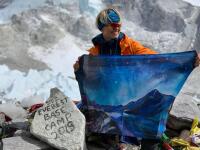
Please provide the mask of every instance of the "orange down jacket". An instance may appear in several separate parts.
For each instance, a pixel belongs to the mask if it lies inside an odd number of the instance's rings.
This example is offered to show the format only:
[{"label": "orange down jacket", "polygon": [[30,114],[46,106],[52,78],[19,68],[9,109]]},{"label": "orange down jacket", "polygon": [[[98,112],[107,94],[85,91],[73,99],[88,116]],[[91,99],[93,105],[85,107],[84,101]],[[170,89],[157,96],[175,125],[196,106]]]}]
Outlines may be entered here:
[{"label": "orange down jacket", "polygon": [[[122,39],[119,44],[121,49],[121,55],[132,55],[149,54],[157,54],[157,52],[145,47],[138,42],[133,40],[134,39],[129,38],[126,34]],[[96,45],[88,50],[90,55],[96,56],[99,55],[99,45]]]}]

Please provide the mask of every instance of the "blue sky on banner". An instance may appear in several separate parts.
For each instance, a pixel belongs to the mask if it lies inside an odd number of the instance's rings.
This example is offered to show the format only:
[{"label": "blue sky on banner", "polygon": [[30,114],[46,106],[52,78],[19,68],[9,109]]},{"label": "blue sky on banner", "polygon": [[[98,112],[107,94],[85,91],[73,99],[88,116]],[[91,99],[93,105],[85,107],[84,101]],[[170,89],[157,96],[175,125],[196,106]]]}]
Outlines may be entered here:
[{"label": "blue sky on banner", "polygon": [[[193,52],[182,52],[184,53],[165,54],[142,56],[131,56],[126,57],[131,59],[124,60],[119,57],[112,57],[111,61],[105,61],[106,56],[102,57],[97,57],[90,59],[90,57],[85,57],[86,59],[84,68],[87,73],[85,80],[85,90],[88,95],[88,99],[92,101],[95,100],[98,104],[109,105],[113,105],[126,104],[131,101],[135,101],[144,96],[153,90],[156,89],[163,94],[175,96],[177,95],[188,76],[193,69],[193,65],[195,53]],[[116,62],[125,63],[122,61],[128,61],[129,65],[114,65],[118,63]],[[85,67],[90,64],[92,64],[91,67]],[[134,57],[134,59],[130,58]]]}]

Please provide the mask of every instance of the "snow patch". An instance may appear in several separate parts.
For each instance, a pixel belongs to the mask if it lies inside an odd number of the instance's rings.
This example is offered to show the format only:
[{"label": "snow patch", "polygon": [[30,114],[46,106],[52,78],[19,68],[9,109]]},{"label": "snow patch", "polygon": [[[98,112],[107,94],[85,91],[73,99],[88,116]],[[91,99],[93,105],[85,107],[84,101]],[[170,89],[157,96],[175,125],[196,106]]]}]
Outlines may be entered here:
[{"label": "snow patch", "polygon": [[75,40],[74,36],[70,35],[71,34],[66,34],[65,38],[64,38],[57,43],[54,47],[47,49],[37,46],[38,47],[31,47],[29,50],[30,55],[31,55],[36,59],[45,62],[54,72],[59,73],[65,73],[69,76],[73,76],[74,78],[74,74],[73,65],[79,56],[80,56],[87,53],[87,52],[82,50],[75,44]]},{"label": "snow patch", "polygon": [[195,6],[200,6],[200,0],[182,0],[185,1]]},{"label": "snow patch", "polygon": [[80,95],[77,82],[71,77],[66,74],[56,73],[52,71],[48,70],[41,71],[31,70],[27,73],[28,74],[15,70],[9,70],[8,67],[4,66],[0,66],[0,76],[1,80],[0,89],[1,89],[0,93],[4,93],[1,96],[1,101],[3,101],[3,99],[11,99],[14,101],[23,101],[25,97],[26,98],[33,96],[37,96],[41,97],[41,101],[46,101],[49,96],[50,92],[50,89],[56,87],[60,89],[67,96],[74,100],[80,100]]},{"label": "snow patch", "polygon": [[15,105],[17,104],[12,104],[8,103],[6,104],[1,104],[0,107],[0,112],[3,112],[7,115],[14,120],[22,120],[26,118],[27,114],[25,110],[20,106]]}]

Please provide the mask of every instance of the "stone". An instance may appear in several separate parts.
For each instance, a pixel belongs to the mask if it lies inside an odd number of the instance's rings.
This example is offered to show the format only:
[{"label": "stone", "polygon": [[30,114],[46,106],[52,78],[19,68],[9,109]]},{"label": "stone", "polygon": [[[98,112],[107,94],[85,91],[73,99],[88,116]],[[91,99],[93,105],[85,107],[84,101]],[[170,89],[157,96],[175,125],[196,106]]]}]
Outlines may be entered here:
[{"label": "stone", "polygon": [[84,115],[80,112],[73,102],[60,91],[56,88],[52,88],[50,93],[50,97],[49,98],[43,106],[38,109],[36,113],[32,122],[30,130],[32,134],[43,141],[47,142],[48,143],[52,146],[59,149],[66,150],[84,150],[85,148],[85,125],[86,123]]},{"label": "stone", "polygon": [[[123,150],[140,150],[140,146],[133,145],[129,144],[123,144],[124,146],[123,145]],[[91,144],[92,143],[88,144],[87,145],[88,150],[108,150],[108,148],[104,148],[97,146],[99,145]],[[115,148],[111,147],[110,146],[109,150],[116,150],[116,146]]]},{"label": "stone", "polygon": [[0,150],[3,150],[3,144],[1,139],[0,142]]},{"label": "stone", "polygon": [[181,130],[186,129],[190,130],[192,124],[192,120],[191,119],[178,117],[171,115],[169,115],[167,122],[167,127],[174,130],[181,131]]},{"label": "stone", "polygon": [[17,121],[13,120],[13,121],[9,123],[9,127],[14,128],[21,130],[29,130],[30,126],[30,123],[26,120]]},{"label": "stone", "polygon": [[133,145],[129,144],[124,144],[125,146],[125,148],[123,149],[128,150],[140,150],[140,146]]},{"label": "stone", "polygon": [[33,135],[29,132],[24,130],[19,130],[15,131],[15,132],[13,136],[17,136],[26,137],[31,137]]},{"label": "stone", "polygon": [[17,137],[13,137],[7,138],[2,139],[3,146],[3,150],[53,150],[50,146],[43,142],[39,141],[35,139],[26,137],[26,138],[18,136]]},{"label": "stone", "polygon": [[179,134],[179,138],[180,138],[190,143],[191,141],[192,143],[192,138],[190,136],[190,131],[188,130],[182,130],[180,136]]},{"label": "stone", "polygon": [[0,3],[0,9],[7,7],[14,1],[12,0],[1,0]]},{"label": "stone", "polygon": [[6,120],[5,117],[5,114],[4,113],[0,113],[0,125],[1,127]]},{"label": "stone", "polygon": [[167,127],[165,133],[169,138],[179,137],[180,133],[180,131],[174,130]]},{"label": "stone", "polygon": [[[23,135],[21,134],[26,135],[26,132],[28,136],[28,132],[29,134],[31,133],[27,131],[31,130],[30,129],[30,125],[28,124],[31,124],[26,121],[24,122],[15,122],[9,121],[11,122],[5,122],[2,124],[0,124],[0,138],[2,137],[6,138],[4,137],[16,136],[19,135],[17,136],[21,135],[19,136]],[[20,131],[24,132],[20,134],[22,135],[19,134],[20,132]],[[16,131],[18,133],[15,135]]]},{"label": "stone", "polygon": [[168,124],[170,124],[170,128],[178,130],[188,129],[189,131],[191,128],[192,122],[195,117],[197,117],[200,121],[200,106],[199,108],[200,101],[200,97],[198,93],[200,93],[199,84],[199,67],[193,70],[193,71],[188,78],[187,81],[176,98],[173,105],[171,110],[170,111],[170,115],[169,117]]}]

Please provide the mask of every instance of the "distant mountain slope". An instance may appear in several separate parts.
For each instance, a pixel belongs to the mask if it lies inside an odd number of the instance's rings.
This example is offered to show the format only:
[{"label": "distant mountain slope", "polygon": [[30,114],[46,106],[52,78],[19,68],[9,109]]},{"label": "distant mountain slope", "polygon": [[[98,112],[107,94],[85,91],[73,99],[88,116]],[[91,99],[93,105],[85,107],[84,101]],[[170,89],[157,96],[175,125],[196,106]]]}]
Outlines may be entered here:
[{"label": "distant mountain slope", "polygon": [[0,9],[4,8],[11,4],[13,1],[14,0],[0,0]]},{"label": "distant mountain slope", "polygon": [[95,103],[95,101],[90,102],[88,103],[89,109],[95,109],[103,110],[106,112],[120,112],[118,113],[125,111],[123,112],[136,115],[138,114],[142,115],[149,114],[155,114],[160,112],[163,111],[164,108],[169,107],[172,102],[174,101],[175,97],[170,95],[166,95],[161,93],[156,89],[153,90],[145,95],[145,96],[133,102],[134,101],[132,101],[127,104],[123,106],[123,105],[112,106],[108,105],[100,105]]},{"label": "distant mountain slope", "polygon": [[152,114],[150,115],[157,114],[162,111],[167,106],[169,107],[171,103],[172,103],[175,98],[175,97],[170,95],[166,95],[161,93],[156,89],[154,89],[146,95],[138,100],[134,102],[131,102],[124,106],[124,112],[131,114],[138,115],[136,114],[145,115]]},{"label": "distant mountain slope", "polygon": [[[157,135],[158,129],[160,125],[165,125],[168,113],[169,108],[175,98],[175,97],[169,95],[161,94],[156,88],[138,100],[134,102],[130,102],[124,106],[120,105],[116,106],[103,105],[99,105],[94,102],[89,102],[88,109],[85,110],[85,114],[87,119],[89,130],[94,132],[107,133],[127,135],[131,136],[146,137],[150,137],[154,138],[159,135]],[[162,133],[164,130],[164,128],[158,132]]]}]

